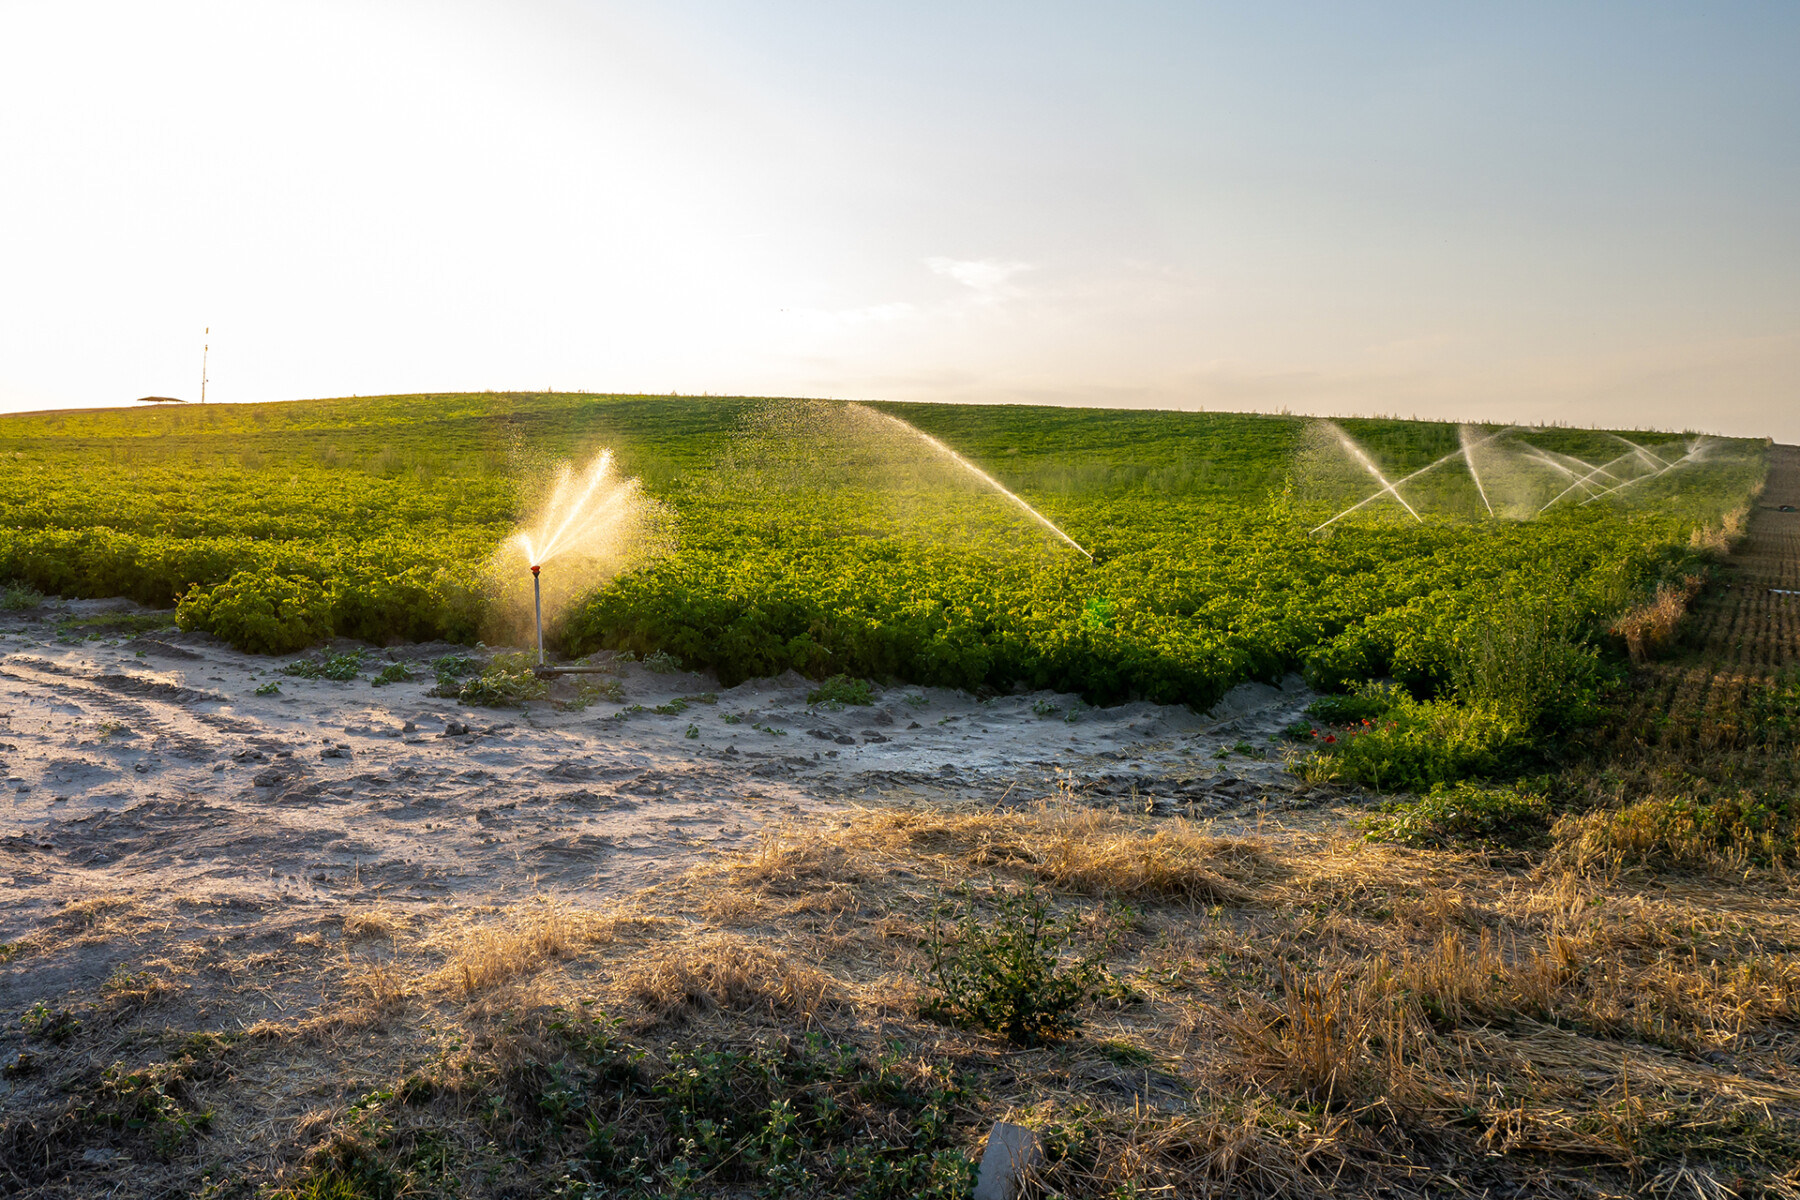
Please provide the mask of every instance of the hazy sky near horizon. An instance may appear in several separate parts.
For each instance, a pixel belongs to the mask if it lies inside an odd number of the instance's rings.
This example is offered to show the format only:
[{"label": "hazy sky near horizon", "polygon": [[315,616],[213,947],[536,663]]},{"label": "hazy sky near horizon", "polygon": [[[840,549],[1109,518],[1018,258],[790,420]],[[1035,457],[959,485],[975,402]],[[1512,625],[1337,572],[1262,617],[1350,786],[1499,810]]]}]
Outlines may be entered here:
[{"label": "hazy sky near horizon", "polygon": [[211,326],[210,400],[243,401],[406,391],[540,388],[1243,409],[1671,427],[1800,438],[1800,4],[1107,3],[658,2],[0,3],[0,411],[126,403],[146,393],[198,398],[202,329]]}]

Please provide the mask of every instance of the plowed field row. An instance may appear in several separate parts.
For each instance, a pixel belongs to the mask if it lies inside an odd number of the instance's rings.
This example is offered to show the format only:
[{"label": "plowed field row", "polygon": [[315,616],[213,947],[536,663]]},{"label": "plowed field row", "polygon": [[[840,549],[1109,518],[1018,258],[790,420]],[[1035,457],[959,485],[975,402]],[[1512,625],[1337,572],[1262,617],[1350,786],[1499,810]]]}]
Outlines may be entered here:
[{"label": "plowed field row", "polygon": [[1631,709],[1612,730],[1614,752],[1646,751],[1652,759],[1698,768],[1716,781],[1780,787],[1800,782],[1800,510],[1800,447],[1776,446],[1770,452],[1767,487],[1751,516],[1745,539],[1735,548],[1719,580],[1699,597],[1688,619],[1680,653],[1639,676]]}]

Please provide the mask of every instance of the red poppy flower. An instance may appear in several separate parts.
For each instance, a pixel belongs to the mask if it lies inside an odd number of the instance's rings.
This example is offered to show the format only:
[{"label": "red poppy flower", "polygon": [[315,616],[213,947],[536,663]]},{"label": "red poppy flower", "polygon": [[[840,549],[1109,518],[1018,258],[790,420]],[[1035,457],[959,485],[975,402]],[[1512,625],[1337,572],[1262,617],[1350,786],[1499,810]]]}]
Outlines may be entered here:
[{"label": "red poppy flower", "polygon": [[1335,743],[1336,739],[1335,735],[1327,735],[1324,740],[1327,744]]}]

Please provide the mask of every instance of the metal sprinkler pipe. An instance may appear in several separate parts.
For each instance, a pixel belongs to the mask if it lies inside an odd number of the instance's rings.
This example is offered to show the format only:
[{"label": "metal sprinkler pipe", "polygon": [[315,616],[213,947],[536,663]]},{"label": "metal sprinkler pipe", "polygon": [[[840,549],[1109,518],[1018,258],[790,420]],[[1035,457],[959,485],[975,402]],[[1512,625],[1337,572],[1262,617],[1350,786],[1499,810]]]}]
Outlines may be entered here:
[{"label": "metal sprinkler pipe", "polygon": [[533,564],[530,568],[533,577],[535,618],[537,645],[537,661],[540,666],[544,664],[544,654],[542,628],[541,583],[540,576],[541,564]]}]

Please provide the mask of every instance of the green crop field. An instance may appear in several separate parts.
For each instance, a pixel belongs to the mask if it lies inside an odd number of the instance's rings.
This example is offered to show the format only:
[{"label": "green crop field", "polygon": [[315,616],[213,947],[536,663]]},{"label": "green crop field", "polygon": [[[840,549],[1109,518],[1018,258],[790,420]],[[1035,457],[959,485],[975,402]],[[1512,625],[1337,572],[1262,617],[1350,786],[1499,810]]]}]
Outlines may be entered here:
[{"label": "green crop field", "polygon": [[[1317,687],[1340,690],[1389,676],[1421,700],[1453,695],[1499,712],[1470,762],[1579,704],[1613,617],[1698,564],[1692,533],[1745,502],[1762,474],[1762,444],[1718,442],[1708,461],[1598,504],[1561,504],[1535,520],[1486,519],[1460,464],[1408,486],[1422,521],[1384,500],[1316,533],[1314,528],[1373,486],[1363,469],[1320,443],[1320,424],[1293,417],[1005,407],[882,406],[980,465],[1094,552],[1093,562],[1056,542],[960,469],[922,463],[919,447],[868,436],[834,404],[739,399],[476,394],[16,416],[0,420],[0,579],[64,596],[132,596],[255,652],[288,652],[330,635],[376,640],[496,637],[494,552],[526,516],[553,463],[609,447],[670,514],[671,550],[609,581],[555,623],[563,650],[662,650],[732,681],[791,668],[975,688],[1052,687],[1104,702],[1136,697],[1207,707],[1235,683],[1302,670]],[[1367,420],[1341,425],[1393,479],[1457,450],[1455,425]],[[1469,646],[1521,647],[1562,660],[1537,696],[1499,696],[1507,663],[1471,677]],[[1611,433],[1529,430],[1525,453],[1601,461],[1619,452]],[[1679,439],[1651,433],[1637,442],[1673,460]],[[1464,768],[1397,766],[1435,777]]]}]

